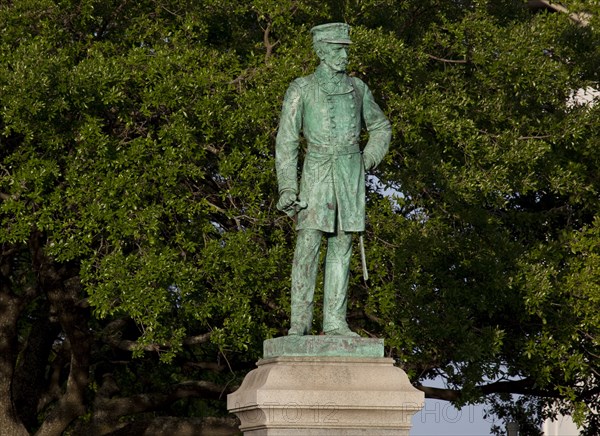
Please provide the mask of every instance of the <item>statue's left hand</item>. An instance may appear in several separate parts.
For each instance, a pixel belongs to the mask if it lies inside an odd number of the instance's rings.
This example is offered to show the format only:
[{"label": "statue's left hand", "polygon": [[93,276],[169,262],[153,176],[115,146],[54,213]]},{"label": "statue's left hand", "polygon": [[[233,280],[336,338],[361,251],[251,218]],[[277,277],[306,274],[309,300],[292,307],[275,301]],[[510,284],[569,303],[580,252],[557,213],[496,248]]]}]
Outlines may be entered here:
[{"label": "statue's left hand", "polygon": [[363,161],[365,170],[368,171],[374,168],[376,165],[375,159],[369,154],[367,153],[363,153]]}]

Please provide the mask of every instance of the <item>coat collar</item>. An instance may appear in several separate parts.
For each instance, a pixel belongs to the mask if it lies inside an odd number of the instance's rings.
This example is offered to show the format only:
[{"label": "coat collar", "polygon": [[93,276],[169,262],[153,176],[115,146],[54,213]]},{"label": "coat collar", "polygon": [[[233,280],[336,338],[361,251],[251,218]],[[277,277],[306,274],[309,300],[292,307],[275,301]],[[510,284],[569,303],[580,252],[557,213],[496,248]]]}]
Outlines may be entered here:
[{"label": "coat collar", "polygon": [[345,72],[339,73],[332,70],[327,66],[322,63],[316,68],[315,75],[319,84],[320,88],[328,94],[344,94],[352,91],[353,89],[349,76]]}]

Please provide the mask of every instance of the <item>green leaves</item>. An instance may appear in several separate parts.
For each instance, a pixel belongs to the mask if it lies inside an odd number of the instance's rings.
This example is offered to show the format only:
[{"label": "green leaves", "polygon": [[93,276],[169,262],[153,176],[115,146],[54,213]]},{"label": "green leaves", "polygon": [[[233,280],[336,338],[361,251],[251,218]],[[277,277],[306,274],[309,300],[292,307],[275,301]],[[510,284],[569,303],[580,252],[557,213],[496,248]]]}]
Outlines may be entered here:
[{"label": "green leaves", "polygon": [[218,352],[242,366],[260,356],[262,339],[285,333],[289,308],[289,275],[295,235],[292,222],[277,211],[273,152],[283,92],[294,78],[311,73],[316,65],[308,29],[324,22],[340,19],[353,25],[349,69],[368,84],[394,127],[393,140],[385,163],[377,168],[368,199],[367,257],[371,280],[367,286],[360,279],[360,262],[355,257],[349,322],[363,333],[385,338],[389,354],[399,360],[416,383],[441,373],[450,385],[463,390],[462,402],[484,400],[479,385],[506,377],[525,378],[574,409],[598,402],[593,394],[599,354],[598,279],[599,106],[578,105],[568,98],[578,89],[598,85],[598,7],[571,1],[566,7],[590,12],[590,27],[576,27],[566,14],[533,13],[514,0],[487,2],[393,1],[340,2],[286,1],[152,2],[45,1],[27,0],[0,6],[0,242],[17,247],[39,236],[56,269],[75,268],[99,323],[124,316],[133,319],[139,357],[157,345],[164,363],[188,352],[181,345],[184,337],[211,332],[211,343],[200,353],[204,358]]}]

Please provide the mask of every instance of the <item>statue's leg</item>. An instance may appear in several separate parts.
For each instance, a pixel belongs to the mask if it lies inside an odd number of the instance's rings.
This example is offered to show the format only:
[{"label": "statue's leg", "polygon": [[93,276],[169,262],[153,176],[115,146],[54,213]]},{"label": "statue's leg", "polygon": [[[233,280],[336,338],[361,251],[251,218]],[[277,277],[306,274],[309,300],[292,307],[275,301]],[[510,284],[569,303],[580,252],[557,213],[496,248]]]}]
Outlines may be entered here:
[{"label": "statue's leg", "polygon": [[306,229],[298,230],[298,234],[292,270],[291,309],[291,326],[287,335],[304,335],[309,333],[312,325],[314,293],[318,267],[319,250],[322,236],[322,232],[318,230]]},{"label": "statue's leg", "polygon": [[349,277],[350,260],[352,252],[352,234],[341,231],[328,237],[328,241],[325,270],[324,287],[324,312],[323,329],[325,334],[349,336],[359,336],[350,330],[346,321],[347,299],[347,292]]}]

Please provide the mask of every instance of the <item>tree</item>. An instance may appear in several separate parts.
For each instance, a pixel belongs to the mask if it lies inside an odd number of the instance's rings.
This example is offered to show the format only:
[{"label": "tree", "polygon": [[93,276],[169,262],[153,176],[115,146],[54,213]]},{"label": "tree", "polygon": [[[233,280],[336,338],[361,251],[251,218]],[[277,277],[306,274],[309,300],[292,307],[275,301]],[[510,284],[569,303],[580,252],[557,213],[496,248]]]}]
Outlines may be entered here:
[{"label": "tree", "polygon": [[[389,156],[375,175],[369,194],[368,262],[372,279],[367,286],[356,277],[351,290],[350,323],[364,333],[385,337],[388,351],[428,395],[461,404],[486,401],[493,412],[523,421],[523,410],[535,411],[535,419],[552,413],[549,404],[576,414],[592,434],[599,426],[590,410],[598,405],[598,252],[597,107],[569,104],[570,92],[598,82],[598,7],[574,1],[565,5],[570,12],[588,11],[589,25],[580,26],[565,14],[534,11],[521,1],[317,1],[267,0],[189,2],[184,0],[126,2],[15,0],[0,7],[0,208],[2,253],[0,259],[0,428],[12,435],[77,433],[134,434],[162,426],[178,426],[197,416],[209,435],[236,426],[224,417],[224,395],[236,386],[261,353],[262,339],[285,333],[289,309],[289,269],[295,233],[292,222],[277,212],[273,155],[278,113],[285,89],[293,78],[311,72],[315,65],[308,29],[325,21],[340,20],[352,24],[353,52],[349,69],[369,83],[396,130]],[[436,374],[446,378],[449,389],[437,390],[423,385]],[[507,404],[508,394],[523,394],[521,408]]]}]

